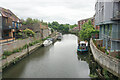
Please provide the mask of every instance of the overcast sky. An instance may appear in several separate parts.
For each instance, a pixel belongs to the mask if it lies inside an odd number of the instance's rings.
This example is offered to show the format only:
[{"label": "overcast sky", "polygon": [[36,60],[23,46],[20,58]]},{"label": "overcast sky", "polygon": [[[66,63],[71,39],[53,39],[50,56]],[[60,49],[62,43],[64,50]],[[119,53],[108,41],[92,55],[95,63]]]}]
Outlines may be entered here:
[{"label": "overcast sky", "polygon": [[77,25],[77,21],[83,19],[91,17],[95,14],[95,0],[0,0],[0,7],[2,7],[8,9],[9,9],[14,13],[20,18],[24,18],[25,19],[29,17],[33,18],[37,18],[46,22],[58,21],[60,23],[67,24],[65,23],[74,24],[76,23]]}]

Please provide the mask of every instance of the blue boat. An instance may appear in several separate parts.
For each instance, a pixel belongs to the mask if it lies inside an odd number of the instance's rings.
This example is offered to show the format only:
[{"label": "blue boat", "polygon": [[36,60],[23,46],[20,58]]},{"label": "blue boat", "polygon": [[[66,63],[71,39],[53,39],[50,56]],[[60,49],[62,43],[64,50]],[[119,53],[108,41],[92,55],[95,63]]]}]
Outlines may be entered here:
[{"label": "blue boat", "polygon": [[88,42],[86,41],[81,41],[78,43],[78,47],[77,51],[83,53],[88,51]]}]

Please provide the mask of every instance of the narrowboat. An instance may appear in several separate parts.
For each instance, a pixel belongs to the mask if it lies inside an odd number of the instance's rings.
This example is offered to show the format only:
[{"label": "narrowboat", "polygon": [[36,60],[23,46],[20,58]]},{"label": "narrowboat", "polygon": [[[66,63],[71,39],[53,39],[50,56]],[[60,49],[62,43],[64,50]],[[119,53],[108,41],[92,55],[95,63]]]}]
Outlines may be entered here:
[{"label": "narrowboat", "polygon": [[83,52],[87,52],[88,50],[88,42],[86,41],[81,41],[78,43],[78,47],[77,51],[83,53]]}]

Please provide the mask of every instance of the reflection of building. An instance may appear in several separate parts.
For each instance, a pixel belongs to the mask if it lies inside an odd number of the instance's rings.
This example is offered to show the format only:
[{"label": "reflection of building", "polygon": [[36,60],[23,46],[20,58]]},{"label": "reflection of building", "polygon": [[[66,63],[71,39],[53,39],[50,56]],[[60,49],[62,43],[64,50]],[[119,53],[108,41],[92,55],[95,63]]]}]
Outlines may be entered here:
[{"label": "reflection of building", "polygon": [[18,26],[22,26],[20,19],[8,9],[5,9],[0,7],[0,17],[1,15],[0,19],[0,23],[3,23],[1,24],[0,25],[2,25],[1,29],[2,28],[2,30],[1,30],[2,32],[2,39],[14,38],[15,36],[15,34],[16,30],[20,27]]},{"label": "reflection of building", "polygon": [[118,2],[114,2],[114,1],[112,2],[97,2],[95,6],[96,13],[95,17],[95,21],[96,25],[99,25],[100,27],[100,33],[99,35],[100,39],[104,40],[103,41],[103,46],[107,47],[105,48],[107,49],[116,50],[120,50],[120,1]]}]

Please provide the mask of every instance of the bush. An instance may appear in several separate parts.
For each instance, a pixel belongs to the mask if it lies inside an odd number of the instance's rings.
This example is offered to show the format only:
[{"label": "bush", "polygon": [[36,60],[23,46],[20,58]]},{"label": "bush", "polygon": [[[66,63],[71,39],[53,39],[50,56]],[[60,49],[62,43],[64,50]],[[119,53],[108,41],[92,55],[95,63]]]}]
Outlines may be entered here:
[{"label": "bush", "polygon": [[12,54],[12,52],[10,51],[4,51],[3,55],[6,56],[8,56]]},{"label": "bush", "polygon": [[105,52],[108,56],[109,54],[109,53],[106,49]]},{"label": "bush", "polygon": [[105,53],[105,47],[100,47],[100,50]]},{"label": "bush", "polygon": [[120,59],[120,53],[118,53],[119,54],[115,57],[119,59]]},{"label": "bush", "polygon": [[22,48],[22,49],[26,49],[28,45],[26,43]]},{"label": "bush", "polygon": [[30,36],[28,37],[33,36],[35,35],[35,31],[34,33],[33,31],[29,29],[26,29],[22,31],[27,35],[25,36]]},{"label": "bush", "polygon": [[7,57],[4,55],[2,55],[2,59],[6,59]]},{"label": "bush", "polygon": [[41,40],[44,41],[48,39],[48,38],[52,38],[50,36]]}]

